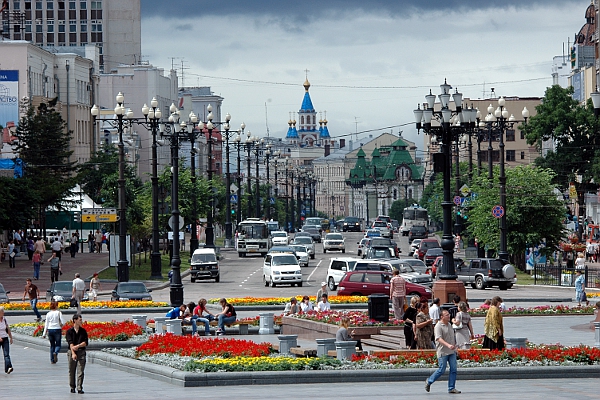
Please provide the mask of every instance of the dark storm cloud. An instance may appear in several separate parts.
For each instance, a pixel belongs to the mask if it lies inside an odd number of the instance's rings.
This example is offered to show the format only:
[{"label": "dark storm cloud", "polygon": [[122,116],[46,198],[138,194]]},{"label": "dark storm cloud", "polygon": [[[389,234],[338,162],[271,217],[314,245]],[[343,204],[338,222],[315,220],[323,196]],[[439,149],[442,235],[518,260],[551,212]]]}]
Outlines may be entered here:
[{"label": "dark storm cloud", "polygon": [[543,6],[562,5],[569,3],[584,10],[590,1],[585,0],[504,0],[500,2],[493,0],[400,0],[393,1],[377,0],[305,0],[301,1],[277,0],[240,0],[234,1],[178,0],[174,1],[154,0],[142,0],[142,16],[159,16],[175,18],[214,15],[219,16],[232,15],[267,16],[295,21],[313,20],[321,14],[327,14],[330,18],[332,14],[356,11],[361,12],[374,12],[395,15],[408,15],[416,12],[439,11],[445,10],[452,11],[478,10],[492,8],[504,8],[509,7],[524,8],[543,5]]}]

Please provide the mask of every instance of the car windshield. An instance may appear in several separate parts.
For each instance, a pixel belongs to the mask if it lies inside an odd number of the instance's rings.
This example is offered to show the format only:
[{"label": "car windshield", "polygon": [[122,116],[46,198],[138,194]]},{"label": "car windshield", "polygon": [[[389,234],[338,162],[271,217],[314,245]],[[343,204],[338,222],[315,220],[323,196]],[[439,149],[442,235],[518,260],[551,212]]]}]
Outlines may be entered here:
[{"label": "car windshield", "polygon": [[421,246],[425,249],[440,248],[440,246],[438,242],[436,241],[424,241],[426,242],[421,242]]},{"label": "car windshield", "polygon": [[272,236],[275,237],[285,237],[288,235],[284,232],[272,232]]},{"label": "car windshield", "polygon": [[340,234],[327,234],[325,238],[325,240],[343,240],[343,236]]},{"label": "car windshield", "polygon": [[54,289],[56,291],[61,291],[59,292],[68,291],[72,291],[73,286],[72,282],[55,282]]},{"label": "car windshield", "polygon": [[390,239],[384,238],[374,238],[376,239],[372,239],[372,246],[390,246],[392,245],[392,241]]},{"label": "car windshield", "polygon": [[426,256],[438,256],[442,255],[442,249],[440,248],[432,248],[427,251]]},{"label": "car windshield", "polygon": [[415,259],[414,260],[408,259],[403,261],[414,267],[426,267],[425,263],[423,261]]},{"label": "car windshield", "polygon": [[359,219],[355,217],[347,217],[345,220],[345,222],[350,223],[354,223],[359,222]]},{"label": "car windshield", "polygon": [[373,258],[391,258],[391,253],[389,249],[385,248],[378,248],[376,249],[372,249],[372,250],[371,254]]},{"label": "car windshield", "polygon": [[295,243],[304,244],[310,244],[312,243],[312,239],[309,237],[296,237],[294,241]]},{"label": "car windshield", "polygon": [[143,293],[147,292],[147,291],[146,287],[142,284],[124,283],[126,284],[120,284],[118,291],[124,293]]},{"label": "car windshield", "polygon": [[375,227],[387,227],[387,226],[386,222],[382,221],[376,221],[374,224]]},{"label": "car windshield", "polygon": [[396,267],[400,272],[401,273],[411,273],[416,272],[410,264],[406,263],[403,263],[399,264],[395,264],[394,267]]},{"label": "car windshield", "polygon": [[426,231],[425,227],[421,226],[413,226],[411,229],[412,232],[421,233]]},{"label": "car windshield", "polygon": [[306,247],[305,246],[297,245],[293,245],[295,246],[291,246],[298,252],[302,252],[306,253],[308,251]]},{"label": "car windshield", "polygon": [[272,259],[272,265],[274,266],[287,265],[297,265],[298,263],[296,257],[292,255],[280,255],[282,256],[274,257]]},{"label": "car windshield", "polygon": [[194,254],[192,257],[192,263],[209,262],[216,262],[216,255],[213,253],[205,253],[201,254]]}]

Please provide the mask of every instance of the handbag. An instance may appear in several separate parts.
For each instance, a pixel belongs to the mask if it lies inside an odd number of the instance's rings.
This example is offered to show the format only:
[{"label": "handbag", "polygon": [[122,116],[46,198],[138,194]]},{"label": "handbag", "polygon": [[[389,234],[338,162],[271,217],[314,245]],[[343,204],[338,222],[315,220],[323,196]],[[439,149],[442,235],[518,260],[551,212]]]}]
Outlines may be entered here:
[{"label": "handbag", "polygon": [[76,299],[75,298],[71,298],[69,306],[72,307],[77,307],[78,304]]},{"label": "handbag", "polygon": [[463,328],[462,322],[458,324],[452,324],[452,328],[455,330],[459,330]]}]

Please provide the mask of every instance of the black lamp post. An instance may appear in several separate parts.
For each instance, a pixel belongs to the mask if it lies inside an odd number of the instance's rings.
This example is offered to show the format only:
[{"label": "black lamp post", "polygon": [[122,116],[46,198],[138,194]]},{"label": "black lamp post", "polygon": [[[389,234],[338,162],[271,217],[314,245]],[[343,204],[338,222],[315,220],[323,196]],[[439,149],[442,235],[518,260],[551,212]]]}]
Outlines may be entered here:
[{"label": "black lamp post", "polygon": [[247,152],[247,199],[248,197],[247,204],[247,214],[246,218],[250,218],[252,215],[252,199],[251,176],[251,149],[254,142],[254,138],[249,130],[245,143]]},{"label": "black lamp post", "polygon": [[235,145],[237,149],[237,208],[236,223],[239,227],[241,221],[242,203],[242,199],[241,192],[242,194],[241,173],[241,158],[240,149],[243,144],[241,142],[241,137],[244,135],[245,123],[242,123],[240,131],[238,131],[236,136],[234,139]]},{"label": "black lamp post", "polygon": [[260,139],[256,138],[254,142],[255,146],[254,151],[256,163],[255,164],[255,178],[256,182],[255,187],[255,217],[259,219],[261,215],[260,208],[260,187],[259,172],[260,152],[264,143],[264,139]]},{"label": "black lamp post", "polygon": [[269,221],[271,220],[271,200],[272,194],[271,196],[270,173],[270,167],[269,160],[271,153],[271,147],[272,147],[271,143],[267,143],[266,146],[265,156],[266,178],[266,188],[267,186],[266,195],[266,201],[265,205],[266,211],[266,220]]},{"label": "black lamp post", "polygon": [[285,231],[290,232],[290,225],[289,204],[289,166],[287,157],[285,160],[285,195],[286,199],[285,210]]},{"label": "black lamp post", "polygon": [[225,189],[226,197],[226,212],[225,235],[225,247],[227,248],[232,246],[233,231],[232,227],[231,212],[231,192],[230,155],[230,148],[229,143],[230,135],[238,132],[230,132],[230,126],[229,124],[230,116],[228,113],[226,116],[226,123],[223,125],[225,132],[224,132],[226,140],[226,191]]}]

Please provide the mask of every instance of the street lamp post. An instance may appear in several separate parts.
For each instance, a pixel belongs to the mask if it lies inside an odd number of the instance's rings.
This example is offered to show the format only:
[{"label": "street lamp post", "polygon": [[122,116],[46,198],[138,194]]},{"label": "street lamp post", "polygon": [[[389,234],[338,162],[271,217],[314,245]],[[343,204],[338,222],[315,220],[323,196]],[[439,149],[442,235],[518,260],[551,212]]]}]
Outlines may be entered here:
[{"label": "street lamp post", "polygon": [[[196,183],[197,179],[196,174],[196,152],[195,143],[197,131],[194,129],[189,130],[190,152],[190,179],[192,186],[192,191],[191,195],[192,199],[191,215],[192,219],[191,227],[190,250],[190,257],[198,247],[197,222],[197,196]],[[189,117],[191,122],[195,125],[197,121],[197,116],[191,111]]]},{"label": "street lamp post", "polygon": [[247,204],[247,214],[246,218],[250,218],[252,215],[252,200],[251,177],[251,148],[254,140],[249,130],[245,143],[247,152],[247,199],[248,197]]},{"label": "street lamp post", "polygon": [[256,159],[255,170],[256,171],[255,176],[256,181],[255,188],[255,217],[259,219],[261,214],[260,209],[260,188],[259,171],[260,151],[264,143],[264,139],[260,139],[256,138],[255,142],[255,147],[254,151]]},{"label": "street lamp post", "polygon": [[241,137],[244,135],[245,123],[241,123],[241,128],[238,132],[234,140],[237,150],[237,208],[236,223],[239,227],[241,221],[242,203],[242,199],[241,192],[242,194],[241,173],[241,158],[240,149],[243,144],[241,142]]},{"label": "street lamp post", "polygon": [[266,146],[265,156],[266,178],[267,193],[266,194],[266,202],[265,206],[266,210],[266,217],[267,221],[271,221],[271,198],[270,171],[270,167],[269,160],[271,153],[271,146],[272,146],[269,142]]},{"label": "street lamp post", "polygon": [[229,124],[230,116],[228,113],[226,117],[226,122],[223,126],[225,131],[226,145],[226,191],[225,189],[226,197],[226,212],[225,235],[225,247],[227,248],[232,246],[233,231],[232,227],[231,212],[231,189],[230,160],[230,148],[229,144],[230,132],[230,128]]},{"label": "street lamp post", "polygon": [[288,160],[286,157],[285,162],[285,195],[286,199],[285,210],[285,231],[289,233],[290,231],[290,226],[289,205],[289,179],[288,174],[289,170],[288,165]]}]

